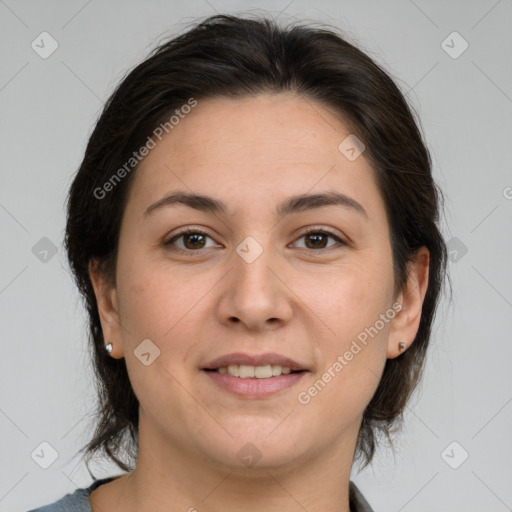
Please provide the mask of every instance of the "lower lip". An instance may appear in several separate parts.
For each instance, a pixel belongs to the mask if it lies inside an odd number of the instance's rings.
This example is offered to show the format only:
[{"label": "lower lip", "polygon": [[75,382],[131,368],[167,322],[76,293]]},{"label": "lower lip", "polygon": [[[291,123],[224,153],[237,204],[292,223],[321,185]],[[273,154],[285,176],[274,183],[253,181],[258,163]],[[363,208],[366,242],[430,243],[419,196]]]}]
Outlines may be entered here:
[{"label": "lower lip", "polygon": [[209,377],[221,388],[229,391],[238,396],[246,398],[262,398],[273,395],[284,389],[290,388],[299,382],[305,375],[306,371],[297,372],[263,379],[255,378],[241,378],[213,371],[203,371]]}]

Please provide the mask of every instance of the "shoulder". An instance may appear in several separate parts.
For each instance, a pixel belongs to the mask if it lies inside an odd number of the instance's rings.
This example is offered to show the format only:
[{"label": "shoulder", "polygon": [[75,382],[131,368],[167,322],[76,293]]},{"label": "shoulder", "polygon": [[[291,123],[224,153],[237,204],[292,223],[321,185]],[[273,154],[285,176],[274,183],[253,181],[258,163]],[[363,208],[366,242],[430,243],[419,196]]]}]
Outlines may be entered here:
[{"label": "shoulder", "polygon": [[349,487],[350,512],[374,512],[373,508],[370,505],[363,495],[354,482],[350,481]]},{"label": "shoulder", "polygon": [[72,493],[67,494],[63,497],[53,503],[28,511],[29,512],[92,512],[89,502],[89,496],[94,489],[105,483],[109,482],[116,477],[103,478],[105,479],[95,480],[88,488],[81,488],[77,489]]}]

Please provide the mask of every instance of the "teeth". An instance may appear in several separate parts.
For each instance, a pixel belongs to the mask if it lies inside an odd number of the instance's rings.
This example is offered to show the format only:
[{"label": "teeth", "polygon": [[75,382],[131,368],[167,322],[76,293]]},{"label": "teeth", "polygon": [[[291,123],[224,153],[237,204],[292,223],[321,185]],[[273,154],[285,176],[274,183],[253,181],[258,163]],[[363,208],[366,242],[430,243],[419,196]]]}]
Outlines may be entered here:
[{"label": "teeth", "polygon": [[244,378],[258,378],[263,379],[291,373],[291,369],[287,367],[283,367],[279,365],[252,366],[248,365],[228,365],[230,366],[217,368],[217,371],[222,374],[228,374],[235,377]]}]

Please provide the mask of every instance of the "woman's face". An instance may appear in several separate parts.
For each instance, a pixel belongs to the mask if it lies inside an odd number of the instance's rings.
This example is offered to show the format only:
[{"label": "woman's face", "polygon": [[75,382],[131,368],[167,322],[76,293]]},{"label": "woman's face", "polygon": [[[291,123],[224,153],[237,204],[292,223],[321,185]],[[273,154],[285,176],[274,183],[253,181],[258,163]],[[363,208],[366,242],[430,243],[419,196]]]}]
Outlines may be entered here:
[{"label": "woman's face", "polygon": [[[413,296],[393,296],[394,281],[389,228],[383,202],[365,152],[354,159],[359,149],[339,118],[319,104],[290,93],[234,99],[201,100],[150,152],[137,170],[125,210],[120,234],[116,286],[99,304],[105,340],[115,345],[111,357],[125,357],[132,386],[140,404],[140,435],[153,440],[154,457],[185,455],[216,466],[240,467],[257,463],[258,467],[294,466],[320,456],[324,459],[353,450],[365,407],[375,392],[387,357],[397,357],[399,341],[412,342],[419,322]],[[267,378],[243,378],[206,370],[238,361],[263,366],[279,361],[267,354],[293,359],[303,372]],[[175,193],[206,196],[224,205],[224,211],[207,208],[208,203],[160,202]],[[346,199],[334,202],[306,199],[319,194],[341,194]],[[225,364],[215,363],[218,358],[234,354]],[[264,377],[269,368],[255,370]],[[179,236],[187,229],[196,234]]]}]

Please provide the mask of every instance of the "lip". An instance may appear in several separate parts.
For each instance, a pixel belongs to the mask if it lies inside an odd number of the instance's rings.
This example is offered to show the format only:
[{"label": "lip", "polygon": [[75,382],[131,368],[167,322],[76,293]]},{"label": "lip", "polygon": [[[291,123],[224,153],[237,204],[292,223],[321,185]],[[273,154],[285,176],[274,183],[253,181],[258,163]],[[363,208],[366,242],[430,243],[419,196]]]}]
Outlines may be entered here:
[{"label": "lip", "polygon": [[[294,371],[309,370],[306,366],[285,356],[275,353],[248,354],[248,353],[237,352],[221,356],[209,362],[202,370],[210,369],[211,370],[215,370],[221,367],[226,367],[230,365],[244,365],[255,366],[280,365],[283,367],[287,367]],[[257,379],[261,381],[266,379]],[[214,372],[206,372],[210,374]],[[235,379],[239,379],[238,377],[234,377]]]},{"label": "lip", "polygon": [[276,394],[297,384],[309,372],[305,371],[263,379],[255,378],[241,378],[232,376],[228,374],[221,374],[215,371],[210,371],[202,370],[202,373],[208,376],[217,385],[222,389],[230,392],[237,396],[245,398],[265,398]]}]

